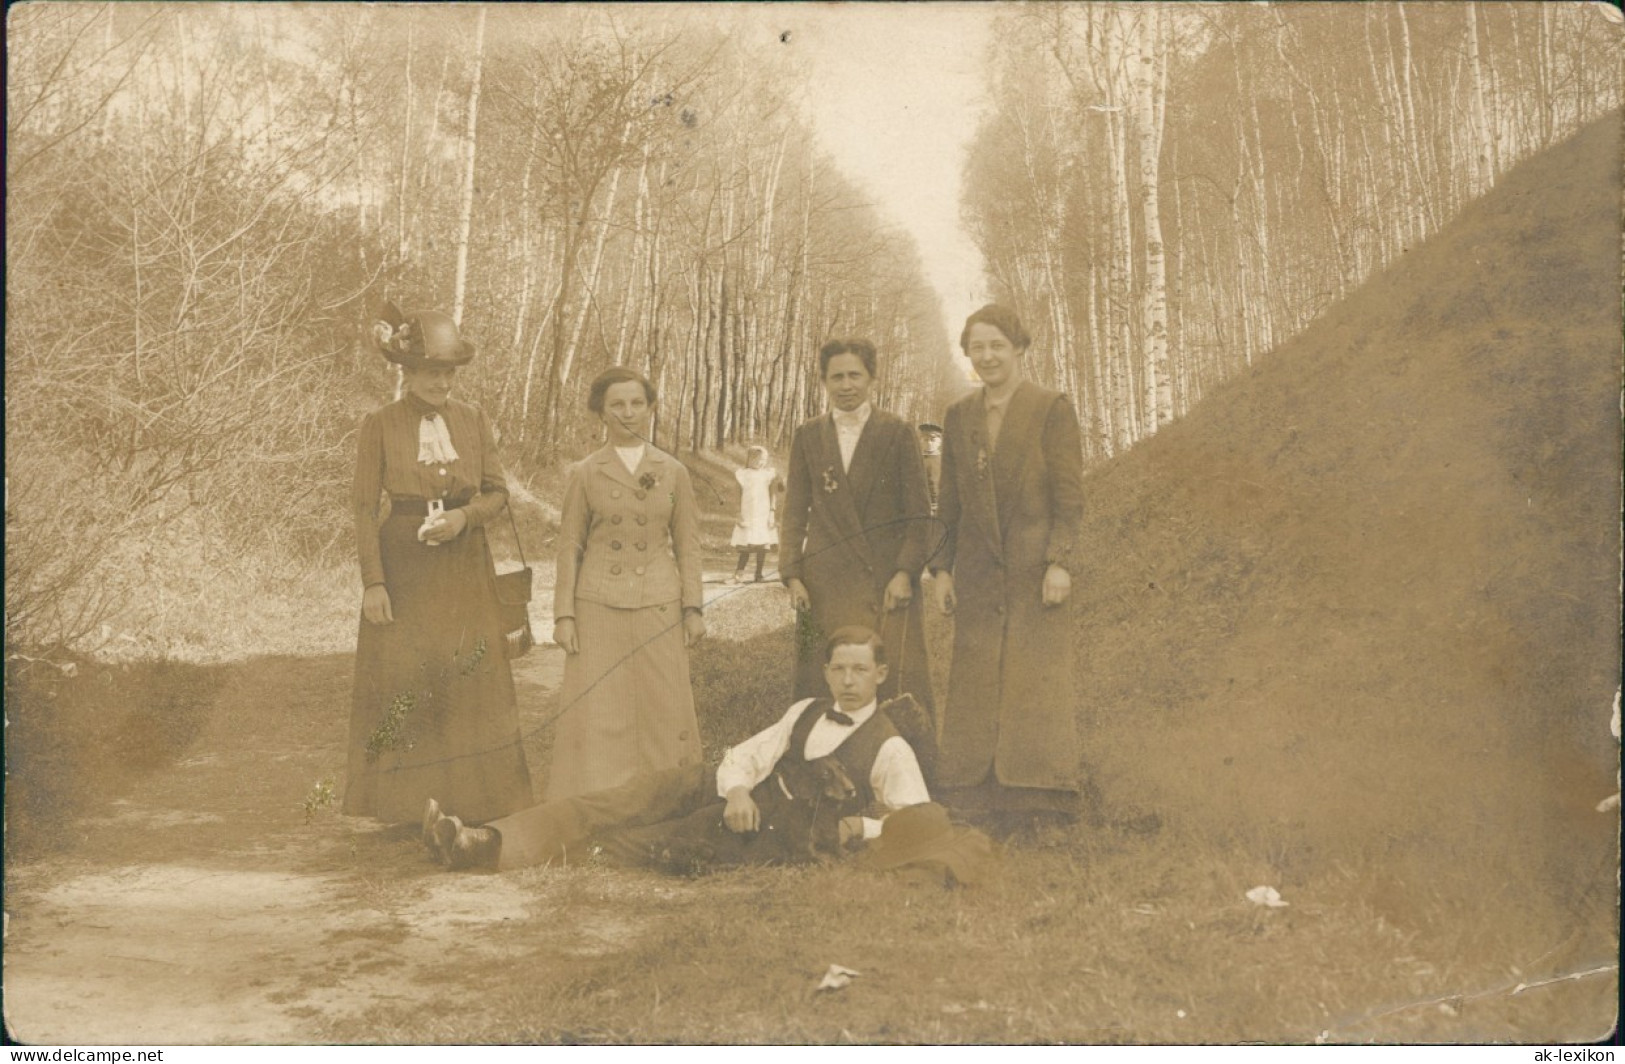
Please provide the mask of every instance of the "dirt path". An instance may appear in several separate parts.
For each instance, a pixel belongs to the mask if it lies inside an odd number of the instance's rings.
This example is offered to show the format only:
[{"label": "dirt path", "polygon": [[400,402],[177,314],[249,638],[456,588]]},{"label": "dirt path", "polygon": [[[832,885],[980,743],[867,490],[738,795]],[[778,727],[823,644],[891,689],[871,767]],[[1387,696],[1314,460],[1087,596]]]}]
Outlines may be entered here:
[{"label": "dirt path", "polygon": [[[322,1043],[381,1001],[468,1013],[514,977],[508,960],[540,955],[559,965],[620,949],[646,926],[689,904],[696,889],[686,882],[631,875],[593,877],[540,870],[513,876],[451,876],[427,862],[412,828],[391,828],[321,810],[306,824],[303,802],[319,779],[341,789],[351,661],[343,654],[313,659],[269,658],[228,666],[207,725],[180,761],[151,773],[95,814],[59,825],[68,836],[54,856],[7,865],[4,1006],[11,1036],[32,1044]],[[515,677],[532,766],[545,766],[546,718],[562,673],[562,651],[542,648],[516,664]],[[756,612],[777,587],[725,588],[718,579],[706,589],[724,629],[731,613]],[[546,917],[565,903],[572,908],[569,924]],[[551,617],[537,617],[539,631],[550,629]]]}]

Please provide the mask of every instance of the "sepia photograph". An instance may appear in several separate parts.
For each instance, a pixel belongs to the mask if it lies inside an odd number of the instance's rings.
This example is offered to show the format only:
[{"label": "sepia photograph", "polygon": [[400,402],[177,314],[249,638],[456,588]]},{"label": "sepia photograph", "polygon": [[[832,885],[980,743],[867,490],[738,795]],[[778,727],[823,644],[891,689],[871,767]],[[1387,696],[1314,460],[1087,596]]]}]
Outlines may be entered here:
[{"label": "sepia photograph", "polygon": [[1619,984],[1625,13],[1597,0],[427,3],[31,0],[6,9],[4,1028],[22,1046],[990,1045],[1586,1045],[1617,1040]]}]

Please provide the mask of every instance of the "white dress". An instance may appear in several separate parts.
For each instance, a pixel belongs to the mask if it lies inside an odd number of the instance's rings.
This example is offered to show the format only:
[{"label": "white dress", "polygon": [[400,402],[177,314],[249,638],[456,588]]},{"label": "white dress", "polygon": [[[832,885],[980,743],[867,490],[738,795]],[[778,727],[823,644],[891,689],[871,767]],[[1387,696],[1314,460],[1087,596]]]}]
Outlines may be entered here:
[{"label": "white dress", "polygon": [[732,533],[731,544],[736,547],[755,546],[775,546],[778,542],[777,532],[772,510],[771,485],[778,474],[770,465],[759,469],[739,468],[735,474],[742,492],[740,518]]}]

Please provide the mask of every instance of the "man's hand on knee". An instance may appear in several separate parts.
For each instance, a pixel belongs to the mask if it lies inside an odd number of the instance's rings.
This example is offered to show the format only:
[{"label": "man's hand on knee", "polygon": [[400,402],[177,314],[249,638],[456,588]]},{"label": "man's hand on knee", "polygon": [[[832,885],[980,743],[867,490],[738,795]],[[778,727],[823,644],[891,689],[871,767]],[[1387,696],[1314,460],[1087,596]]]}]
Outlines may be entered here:
[{"label": "man's hand on knee", "polygon": [[748,789],[740,785],[730,790],[726,798],[726,807],[724,811],[724,822],[729,829],[736,833],[753,833],[760,829],[760,815],[758,807],[752,798]]}]

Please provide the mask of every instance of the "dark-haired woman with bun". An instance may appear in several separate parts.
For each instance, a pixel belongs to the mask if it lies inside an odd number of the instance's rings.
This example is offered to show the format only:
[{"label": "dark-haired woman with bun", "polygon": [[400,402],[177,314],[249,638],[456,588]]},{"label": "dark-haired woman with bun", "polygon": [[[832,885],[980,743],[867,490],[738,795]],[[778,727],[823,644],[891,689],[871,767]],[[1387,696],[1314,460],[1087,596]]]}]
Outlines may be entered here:
[{"label": "dark-haired woman with bun", "polygon": [[397,823],[417,821],[434,795],[448,813],[476,823],[501,817],[532,803],[531,784],[521,743],[514,691],[484,528],[507,504],[507,487],[489,421],[479,408],[449,398],[456,371],[474,355],[451,318],[435,311],[406,315],[387,305],[373,332],[382,355],[403,368],[402,398],[368,414],[361,424],[352,497],[363,591],[343,813]]},{"label": "dark-haired woman with bun", "polygon": [[562,508],[555,589],[555,641],[567,652],[546,801],[614,788],[641,774],[699,763],[701,750],[689,673],[688,648],[704,637],[699,524],[688,471],[679,461],[647,442],[656,390],[642,374],[625,367],[612,367],[592,382],[587,405],[606,425],[607,443],[572,468]]},{"label": "dark-haired woman with bun", "polygon": [[984,385],[949,407],[945,417],[939,512],[947,538],[931,564],[939,607],[955,615],[953,656],[941,734],[937,783],[946,804],[1001,829],[1039,821],[1074,819],[1078,812],[1080,756],[1073,677],[1075,635],[1070,600],[1075,542],[1083,508],[1081,436],[1073,406],[1064,395],[1024,380],[1023,359],[1031,340],[1014,312],[992,304],[969,315],[960,343]]}]

